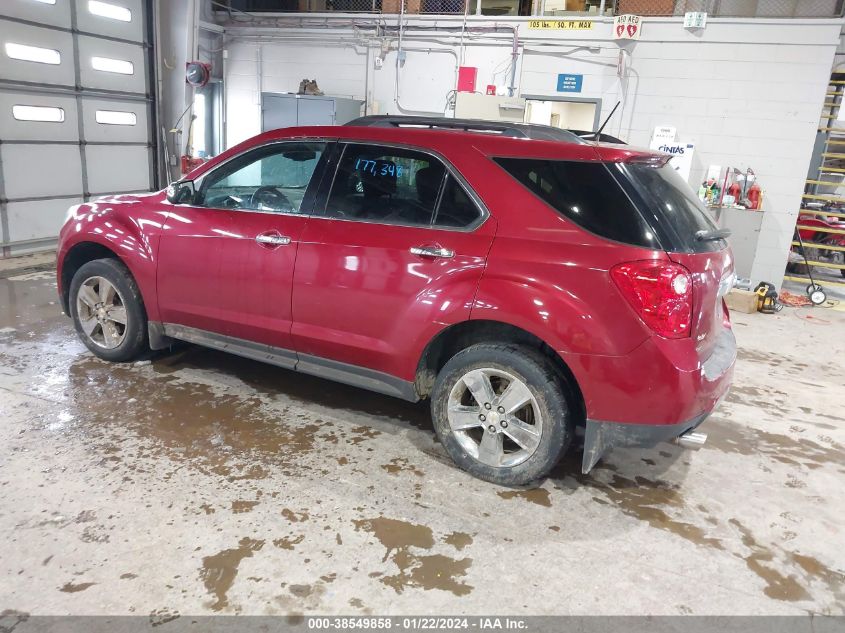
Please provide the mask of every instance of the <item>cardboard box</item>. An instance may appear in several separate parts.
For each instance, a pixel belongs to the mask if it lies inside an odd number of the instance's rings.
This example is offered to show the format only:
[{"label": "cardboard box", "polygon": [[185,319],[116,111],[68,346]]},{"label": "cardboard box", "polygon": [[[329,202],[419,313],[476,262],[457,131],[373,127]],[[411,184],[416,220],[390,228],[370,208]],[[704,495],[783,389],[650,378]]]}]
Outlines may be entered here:
[{"label": "cardboard box", "polygon": [[757,312],[758,300],[758,295],[751,291],[738,289],[734,288],[725,296],[725,301],[730,311],[732,311],[750,314]]}]

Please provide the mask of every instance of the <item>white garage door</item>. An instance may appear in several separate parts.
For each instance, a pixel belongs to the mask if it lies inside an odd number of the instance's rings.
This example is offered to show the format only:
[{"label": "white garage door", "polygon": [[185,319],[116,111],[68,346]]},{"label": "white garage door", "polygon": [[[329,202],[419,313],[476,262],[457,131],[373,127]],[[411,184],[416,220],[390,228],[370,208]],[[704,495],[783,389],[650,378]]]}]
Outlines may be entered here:
[{"label": "white garage door", "polygon": [[106,194],[149,191],[157,187],[154,152],[148,32],[149,0],[0,0],[0,247],[3,256],[52,247],[69,206]]}]

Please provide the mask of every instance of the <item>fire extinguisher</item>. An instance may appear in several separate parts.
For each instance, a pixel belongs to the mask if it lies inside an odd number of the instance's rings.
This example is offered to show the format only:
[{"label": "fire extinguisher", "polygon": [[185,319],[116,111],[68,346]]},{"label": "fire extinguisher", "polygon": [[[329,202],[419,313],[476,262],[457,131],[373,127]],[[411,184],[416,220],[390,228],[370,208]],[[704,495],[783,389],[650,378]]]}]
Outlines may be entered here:
[{"label": "fire extinguisher", "polygon": [[741,199],[741,188],[738,182],[733,182],[728,189],[728,194],[733,197],[733,199],[737,202]]},{"label": "fire extinguisher", "polygon": [[747,197],[750,204],[750,209],[759,209],[760,205],[761,192],[761,188],[754,182],[749,189],[747,193]]}]

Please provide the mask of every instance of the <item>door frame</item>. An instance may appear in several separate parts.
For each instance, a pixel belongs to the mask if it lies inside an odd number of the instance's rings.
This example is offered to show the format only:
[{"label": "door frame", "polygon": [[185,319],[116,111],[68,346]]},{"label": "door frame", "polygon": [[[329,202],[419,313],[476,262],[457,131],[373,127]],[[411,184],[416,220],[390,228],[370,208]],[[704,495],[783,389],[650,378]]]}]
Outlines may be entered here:
[{"label": "door frame", "polygon": [[[489,210],[481,198],[470,184],[445,156],[432,149],[399,142],[348,138],[335,138],[334,149],[327,162],[323,177],[314,199],[311,215],[319,218],[350,222],[391,226],[407,226],[413,228],[428,228],[434,230],[439,230],[468,233],[473,232],[482,226],[491,215]],[[466,227],[447,227],[431,225],[424,227],[415,224],[407,225],[400,223],[389,223],[360,219],[329,218],[326,214],[328,201],[340,163],[348,145],[367,145],[419,152],[430,156],[443,164],[448,174],[454,178],[479,210],[481,214],[477,221]]]},{"label": "door frame", "polygon": [[557,95],[523,94],[519,97],[525,100],[540,101],[568,102],[579,103],[591,103],[595,105],[594,120],[592,131],[597,130],[601,122],[601,112],[602,98],[580,97]]}]

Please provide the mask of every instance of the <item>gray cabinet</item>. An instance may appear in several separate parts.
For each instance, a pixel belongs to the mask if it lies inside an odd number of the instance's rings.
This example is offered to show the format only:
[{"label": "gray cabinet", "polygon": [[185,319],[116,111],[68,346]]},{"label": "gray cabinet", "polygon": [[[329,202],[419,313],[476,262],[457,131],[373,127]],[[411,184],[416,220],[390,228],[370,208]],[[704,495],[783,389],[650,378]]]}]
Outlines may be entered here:
[{"label": "gray cabinet", "polygon": [[726,208],[721,210],[718,225],[730,229],[731,234],[728,240],[733,253],[735,271],[739,278],[747,279],[751,277],[751,270],[757,253],[757,249],[764,212],[747,209]]},{"label": "gray cabinet", "polygon": [[286,93],[262,93],[262,132],[286,127],[320,125],[342,125],[361,115],[362,101],[353,99],[337,97],[302,95]]}]

